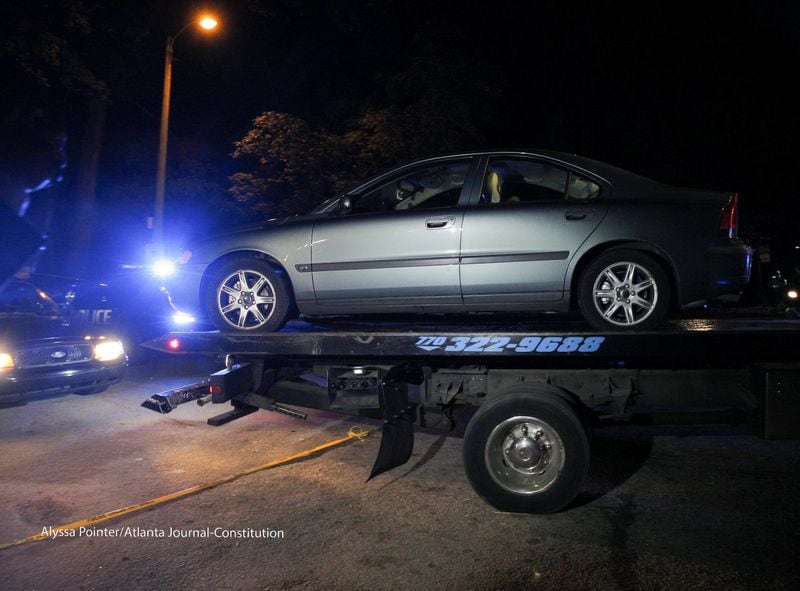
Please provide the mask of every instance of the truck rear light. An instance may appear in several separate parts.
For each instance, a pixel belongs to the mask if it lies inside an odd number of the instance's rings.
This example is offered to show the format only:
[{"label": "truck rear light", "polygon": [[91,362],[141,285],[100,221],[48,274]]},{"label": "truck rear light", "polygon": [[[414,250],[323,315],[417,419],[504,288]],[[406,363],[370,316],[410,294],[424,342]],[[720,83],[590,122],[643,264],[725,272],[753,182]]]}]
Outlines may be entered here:
[{"label": "truck rear light", "polygon": [[720,220],[720,229],[724,231],[728,238],[733,239],[738,237],[738,221],[739,199],[738,193],[732,193],[726,205],[723,207]]}]

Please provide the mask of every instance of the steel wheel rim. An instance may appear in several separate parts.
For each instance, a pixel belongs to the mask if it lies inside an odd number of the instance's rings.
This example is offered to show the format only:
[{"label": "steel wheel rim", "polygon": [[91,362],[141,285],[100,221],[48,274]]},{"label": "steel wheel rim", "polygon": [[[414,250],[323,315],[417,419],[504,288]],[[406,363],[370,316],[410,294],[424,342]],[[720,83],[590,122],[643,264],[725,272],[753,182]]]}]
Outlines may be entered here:
[{"label": "steel wheel rim", "polygon": [[607,322],[619,326],[633,326],[642,322],[652,315],[658,301],[658,286],[652,273],[642,265],[628,261],[621,261],[608,266],[599,273],[593,284],[592,298],[596,310]]},{"label": "steel wheel rim", "polygon": [[240,330],[254,330],[263,327],[273,315],[276,303],[275,289],[267,276],[257,271],[240,269],[228,275],[220,284],[217,290],[217,307],[220,314],[227,324]]},{"label": "steel wheel rim", "polygon": [[529,495],[539,494],[550,488],[556,481],[563,468],[566,457],[564,446],[561,437],[546,421],[530,416],[515,416],[504,421],[493,429],[485,445],[485,464],[493,480],[503,489],[514,494]]}]

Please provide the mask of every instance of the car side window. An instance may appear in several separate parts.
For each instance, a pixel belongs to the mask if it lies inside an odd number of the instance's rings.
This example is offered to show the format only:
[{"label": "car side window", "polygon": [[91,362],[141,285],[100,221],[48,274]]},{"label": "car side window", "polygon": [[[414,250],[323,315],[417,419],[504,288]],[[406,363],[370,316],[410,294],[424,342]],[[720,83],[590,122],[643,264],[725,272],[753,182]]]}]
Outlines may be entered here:
[{"label": "car side window", "polygon": [[570,175],[567,191],[567,196],[569,199],[583,201],[594,199],[599,196],[601,188],[599,184],[585,177],[572,172]]},{"label": "car side window", "polygon": [[564,199],[567,186],[568,174],[566,170],[541,161],[519,158],[491,159],[484,181],[480,202],[486,205],[512,205]]},{"label": "car side window", "polygon": [[552,164],[526,158],[494,158],[490,162],[484,179],[480,202],[485,205],[509,205],[561,200],[567,197],[578,199],[589,199],[599,194],[600,187],[594,182]]},{"label": "car side window", "polygon": [[370,190],[353,200],[351,213],[370,213],[407,210],[412,209],[434,209],[455,207],[459,201],[471,160],[465,159],[425,166],[406,173]]}]

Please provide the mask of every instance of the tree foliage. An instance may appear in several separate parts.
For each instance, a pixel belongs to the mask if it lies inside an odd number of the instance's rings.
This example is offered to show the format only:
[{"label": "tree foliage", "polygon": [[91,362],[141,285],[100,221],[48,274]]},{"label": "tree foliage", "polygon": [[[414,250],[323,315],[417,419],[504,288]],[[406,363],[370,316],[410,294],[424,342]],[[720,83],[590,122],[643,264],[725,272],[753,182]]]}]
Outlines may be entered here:
[{"label": "tree foliage", "polygon": [[296,213],[310,207],[335,188],[335,177],[331,174],[337,167],[335,160],[337,138],[314,129],[301,119],[285,113],[265,112],[254,119],[252,128],[243,139],[235,143],[233,157],[249,162],[249,171],[235,173],[232,178],[233,186],[231,191],[236,199],[254,213],[270,216]]},{"label": "tree foliage", "polygon": [[270,216],[302,213],[325,199],[343,191],[381,168],[420,156],[462,147],[478,135],[466,123],[450,116],[453,112],[435,112],[423,104],[413,104],[404,109],[393,106],[378,110],[369,110],[351,121],[347,129],[338,134],[314,128],[304,120],[286,113],[265,112],[254,119],[252,128],[242,140],[236,142],[232,156],[241,161],[245,169],[232,175],[231,194],[251,215]]},{"label": "tree foliage", "polygon": [[378,170],[415,158],[437,153],[474,148],[482,143],[481,124],[489,117],[499,85],[489,70],[478,59],[467,62],[448,46],[464,46],[450,41],[446,35],[434,35],[430,27],[422,27],[408,40],[415,53],[404,68],[389,75],[377,76],[382,89],[379,93],[362,92],[366,98],[344,122],[332,121],[334,131],[313,126],[299,116],[269,111],[255,118],[252,129],[236,144],[233,155],[245,168],[231,177],[233,195],[253,215],[281,215],[301,212],[362,180]]},{"label": "tree foliage", "polygon": [[30,82],[42,89],[59,88],[74,93],[96,96],[107,96],[108,89],[105,83],[92,71],[83,54],[81,43],[92,33],[91,14],[94,9],[93,3],[76,0],[47,0],[34,3],[4,3],[0,11],[0,56],[8,68],[12,64],[25,72]]}]

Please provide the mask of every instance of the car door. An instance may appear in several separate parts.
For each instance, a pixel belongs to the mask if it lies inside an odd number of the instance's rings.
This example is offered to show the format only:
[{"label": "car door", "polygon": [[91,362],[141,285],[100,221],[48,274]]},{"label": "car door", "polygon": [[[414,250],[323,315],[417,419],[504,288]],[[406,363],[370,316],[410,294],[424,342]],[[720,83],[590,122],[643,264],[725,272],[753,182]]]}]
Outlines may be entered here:
[{"label": "car door", "polygon": [[351,196],[350,210],[321,220],[314,225],[311,250],[313,282],[317,304],[324,305],[354,307],[389,307],[401,305],[452,304],[461,302],[458,262],[464,203],[468,197],[464,188],[474,163],[472,158],[441,159],[403,169],[396,174],[383,177],[359,193]]},{"label": "car door", "polygon": [[564,297],[565,279],[568,265],[575,252],[596,228],[605,214],[606,208],[600,198],[602,190],[601,182],[547,160],[518,156],[495,156],[488,159],[480,194],[466,212],[463,224],[460,268],[462,289],[465,304],[488,302],[558,301]]}]

